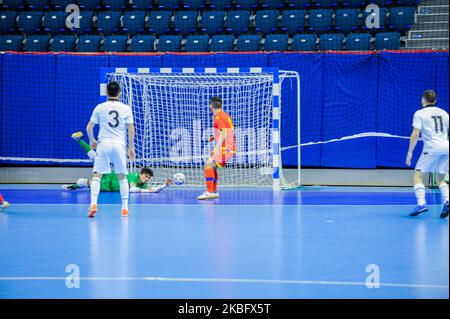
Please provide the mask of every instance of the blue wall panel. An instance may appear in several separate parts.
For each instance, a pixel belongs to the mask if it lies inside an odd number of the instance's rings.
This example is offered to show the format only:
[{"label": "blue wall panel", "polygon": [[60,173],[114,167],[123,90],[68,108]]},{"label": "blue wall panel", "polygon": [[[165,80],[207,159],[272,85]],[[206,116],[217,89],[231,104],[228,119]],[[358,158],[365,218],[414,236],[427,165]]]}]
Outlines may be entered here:
[{"label": "blue wall panel", "polygon": [[[277,67],[281,70],[287,70],[296,71],[300,73],[301,93],[301,143],[316,142],[321,140],[322,122],[322,82],[323,74],[322,59],[320,55],[314,54],[291,54],[275,53],[269,55],[269,67]],[[282,142],[282,147],[297,146],[297,100],[296,87],[297,83],[287,80],[283,83],[282,92],[282,126],[281,130]],[[304,146],[301,150],[301,160],[302,166],[320,166],[321,150],[321,145]],[[295,148],[282,152],[283,160],[283,165],[295,165],[298,163],[297,158],[297,151]]]},{"label": "blue wall panel", "polygon": [[87,159],[86,155],[81,149],[70,137],[73,132],[80,131],[85,132],[85,127],[88,122],[93,110],[100,100],[99,72],[101,67],[109,67],[109,57],[106,55],[98,55],[94,56],[86,55],[66,55],[62,54],[57,56],[56,70],[55,79],[56,77],[55,96],[55,142],[58,145],[64,145],[64,148],[58,148],[55,155],[60,158],[64,158]]},{"label": "blue wall panel", "polygon": [[[323,83],[322,106],[323,121],[322,128],[322,142],[362,133],[376,131],[377,103],[377,82],[378,60],[377,55],[369,54],[348,55],[336,54],[322,55],[323,63]],[[321,166],[328,167],[372,168],[376,166],[375,156],[376,150],[376,138],[371,137],[340,142],[323,144],[322,151]]]},{"label": "blue wall panel", "polygon": [[162,67],[162,55],[136,55],[138,56],[130,55],[109,55],[109,67],[120,67],[135,68]]},{"label": "blue wall panel", "polygon": [[[382,53],[378,56],[380,60],[378,98],[378,131],[395,135],[406,136],[410,136],[412,129],[413,113],[421,108],[421,97],[425,89],[431,89],[436,90],[436,58],[434,54],[426,53]],[[404,161],[408,149],[409,141],[406,139],[378,138],[377,147],[377,165],[383,167],[406,168]],[[417,148],[413,158],[413,164],[414,166],[420,154],[421,143]]]},{"label": "blue wall panel", "polygon": [[169,54],[165,54],[162,58],[162,63],[163,67],[213,67],[217,66],[216,59],[216,55],[209,55],[211,54],[203,55],[191,55]]},{"label": "blue wall panel", "polygon": [[2,72],[2,99],[1,103],[2,111],[2,126],[1,136],[2,154],[18,157],[53,158],[58,147],[55,143],[55,117],[53,103],[55,91],[55,57],[51,55],[26,55],[4,54]]}]

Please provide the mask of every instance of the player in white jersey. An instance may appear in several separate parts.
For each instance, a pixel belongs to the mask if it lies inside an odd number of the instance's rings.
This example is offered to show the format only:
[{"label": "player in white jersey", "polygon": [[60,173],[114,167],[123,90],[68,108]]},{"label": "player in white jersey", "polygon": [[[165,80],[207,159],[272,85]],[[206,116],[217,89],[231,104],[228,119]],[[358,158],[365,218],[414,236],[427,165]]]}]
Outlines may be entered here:
[{"label": "player in white jersey", "polygon": [[413,131],[410,138],[410,143],[408,153],[406,159],[406,165],[410,167],[413,152],[421,133],[424,144],[422,153],[416,165],[413,179],[414,183],[414,188],[417,200],[417,206],[410,214],[410,216],[415,216],[427,211],[425,196],[425,187],[423,181],[423,173],[438,173],[439,187],[444,205],[440,217],[445,219],[449,213],[449,187],[445,180],[445,176],[448,172],[449,158],[449,116],[446,111],[436,106],[436,93],[431,90],[426,90],[423,95],[422,100],[422,104],[423,108],[414,114],[413,123]]},{"label": "player in white jersey", "polygon": [[[134,138],[135,132],[132,112],[130,107],[124,104],[119,101],[120,89],[120,84],[114,81],[107,84],[107,89],[108,101],[97,106],[94,110],[86,129],[89,139],[91,148],[97,148],[93,171],[93,176],[91,182],[91,205],[89,211],[89,217],[94,217],[97,212],[97,203],[100,187],[102,175],[111,173],[111,163],[113,164],[115,172],[118,176],[122,201],[122,208],[121,213],[123,217],[128,217],[128,205],[129,185],[126,177],[128,173],[126,162],[127,158],[126,151],[126,131],[128,127],[128,155],[130,159],[135,159],[134,142]],[[98,143],[94,136],[93,129],[96,124],[100,126]]]}]

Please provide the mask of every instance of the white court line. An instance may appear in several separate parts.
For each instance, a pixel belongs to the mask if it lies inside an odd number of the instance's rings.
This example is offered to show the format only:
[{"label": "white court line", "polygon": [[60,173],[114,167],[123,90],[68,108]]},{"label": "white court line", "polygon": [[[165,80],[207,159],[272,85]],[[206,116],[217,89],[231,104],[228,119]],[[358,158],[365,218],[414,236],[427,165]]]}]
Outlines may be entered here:
[{"label": "white court line", "polygon": [[[359,207],[363,206],[378,207],[390,207],[394,206],[401,207],[409,207],[417,205],[415,204],[382,204],[378,205],[368,204],[304,204],[244,204],[246,203],[238,204],[221,204],[212,202],[206,203],[208,202],[203,202],[198,204],[181,204],[159,203],[152,204],[140,203],[129,204],[129,206],[160,206],[183,207],[211,207],[215,206],[232,207],[275,207],[298,206],[328,207]],[[89,203],[60,203],[62,204],[54,203],[47,203],[49,204],[41,203],[34,204],[30,203],[23,203],[21,204],[12,204],[8,210],[11,210],[11,207],[24,206],[82,206],[89,206]],[[99,206],[120,206],[120,203],[114,204],[108,203],[103,204],[99,204]],[[427,204],[427,207],[442,207],[442,204]]]},{"label": "white court line", "polygon": [[[249,279],[227,278],[194,278],[172,277],[80,277],[79,281],[144,281],[167,282],[209,283],[237,283],[260,284],[279,284],[302,285],[321,285],[344,286],[366,286],[366,282],[338,281],[324,281],[302,280],[287,280],[265,279]],[[393,283],[380,283],[380,287],[411,288],[440,289],[449,289],[449,285],[417,284]],[[0,277],[0,281],[66,281],[68,277]]]}]

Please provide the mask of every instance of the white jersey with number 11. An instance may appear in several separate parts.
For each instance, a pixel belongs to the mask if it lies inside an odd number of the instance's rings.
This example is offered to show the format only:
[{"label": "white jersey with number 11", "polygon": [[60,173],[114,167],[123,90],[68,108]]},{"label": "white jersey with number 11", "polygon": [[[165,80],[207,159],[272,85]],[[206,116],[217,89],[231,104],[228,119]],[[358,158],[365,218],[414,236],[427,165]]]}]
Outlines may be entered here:
[{"label": "white jersey with number 11", "polygon": [[434,154],[449,154],[449,114],[444,110],[434,106],[427,106],[415,112],[413,120],[413,127],[420,130],[424,145],[423,152]]}]

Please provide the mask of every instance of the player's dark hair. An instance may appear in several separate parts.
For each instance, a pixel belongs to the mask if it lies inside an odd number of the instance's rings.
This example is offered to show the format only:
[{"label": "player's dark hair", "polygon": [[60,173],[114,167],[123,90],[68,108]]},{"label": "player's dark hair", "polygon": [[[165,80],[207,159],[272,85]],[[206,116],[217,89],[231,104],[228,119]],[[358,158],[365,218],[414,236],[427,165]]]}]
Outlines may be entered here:
[{"label": "player's dark hair", "polygon": [[427,103],[431,104],[435,104],[436,102],[436,95],[435,91],[431,90],[426,90],[423,95],[423,97]]},{"label": "player's dark hair", "polygon": [[140,174],[144,174],[148,175],[152,177],[154,176],[153,172],[150,168],[144,167],[140,170]]},{"label": "player's dark hair", "polygon": [[119,95],[120,91],[120,86],[118,82],[117,81],[113,81],[107,84],[107,93],[109,97],[116,97]]},{"label": "player's dark hair", "polygon": [[218,97],[213,97],[210,102],[210,105],[215,109],[221,109],[222,107],[222,100]]}]

